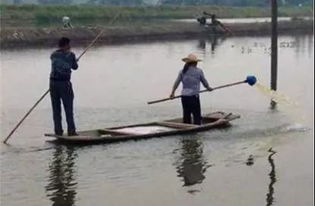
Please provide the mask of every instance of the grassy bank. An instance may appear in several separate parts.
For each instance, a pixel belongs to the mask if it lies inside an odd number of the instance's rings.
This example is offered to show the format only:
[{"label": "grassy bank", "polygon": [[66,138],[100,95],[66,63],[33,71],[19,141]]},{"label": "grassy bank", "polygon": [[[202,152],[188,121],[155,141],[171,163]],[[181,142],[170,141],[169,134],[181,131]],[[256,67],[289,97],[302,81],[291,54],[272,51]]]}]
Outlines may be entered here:
[{"label": "grassy bank", "polygon": [[[98,43],[110,44],[115,43],[125,43],[158,40],[188,39],[204,37],[205,38],[209,38],[214,35],[209,28],[202,27],[195,23],[189,23],[168,21],[164,21],[164,23],[148,25],[143,25],[119,26],[115,25],[109,26],[87,27],[86,26],[76,27],[72,29],[64,29],[59,27],[53,28],[25,28],[1,30],[0,35],[0,47],[4,49],[8,48],[41,47],[48,47],[55,46],[58,39],[63,36],[67,36],[73,40],[73,45],[77,45],[79,46],[86,45],[90,42],[102,31],[103,31]],[[233,36],[254,35],[270,35],[270,23],[265,22],[263,23],[240,23],[226,24],[231,30]],[[295,20],[297,21],[279,22],[279,34],[312,33],[313,29],[313,21],[309,20]]]},{"label": "grassy bank", "polygon": [[[179,38],[190,38],[202,35],[208,35],[209,33],[205,27],[201,27],[197,22],[183,22],[167,21],[171,19],[193,18],[204,11],[217,14],[220,18],[245,17],[263,17],[270,16],[270,12],[269,8],[245,8],[208,6],[192,7],[136,7],[102,6],[94,7],[85,5],[75,6],[42,6],[38,5],[6,6],[0,6],[1,11],[1,29],[0,33],[1,47],[22,47],[27,45],[32,46],[47,46],[54,45],[58,38],[62,36],[68,36],[80,45],[82,41],[91,41],[101,30],[105,30],[100,40],[107,43],[118,42],[124,42],[132,40]],[[268,34],[270,31],[270,23],[235,24],[229,25],[234,35],[247,35]],[[287,34],[298,31],[307,31],[312,32],[313,26],[313,20],[306,21],[295,18],[293,21],[279,22],[279,32]],[[291,7],[284,8],[279,8],[279,15],[292,17],[307,16],[312,15],[312,8],[308,7],[295,8]],[[67,15],[72,19],[74,29],[62,29],[61,17]],[[108,24],[114,19],[115,19],[115,24]]]},{"label": "grassy bank", "polygon": [[[214,13],[221,18],[259,17],[263,17],[270,16],[270,8],[244,7],[202,6],[176,6],[154,7],[140,7],[104,6],[74,5],[72,6],[52,5],[48,6],[38,5],[0,5],[1,20],[3,25],[35,25],[49,25],[55,22],[60,23],[62,16],[68,16],[75,22],[92,22],[96,20],[106,22],[111,21],[111,19],[116,18],[116,22],[130,20],[147,20],[170,19],[193,18],[205,11],[210,13]],[[301,16],[312,16],[312,7],[281,7],[279,10],[279,16],[288,16],[292,17]]]}]

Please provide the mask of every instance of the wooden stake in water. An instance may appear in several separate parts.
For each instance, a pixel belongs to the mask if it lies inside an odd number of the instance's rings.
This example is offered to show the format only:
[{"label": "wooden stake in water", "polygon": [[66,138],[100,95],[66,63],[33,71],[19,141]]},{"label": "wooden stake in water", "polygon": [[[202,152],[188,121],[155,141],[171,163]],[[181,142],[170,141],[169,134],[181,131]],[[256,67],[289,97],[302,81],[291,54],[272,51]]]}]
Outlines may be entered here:
[{"label": "wooden stake in water", "polygon": [[[271,89],[275,91],[277,90],[277,67],[278,61],[277,63],[278,51],[277,39],[278,39],[277,23],[278,9],[277,0],[271,0],[272,12],[272,29],[271,48]],[[276,102],[272,100],[271,103],[271,107],[273,110],[276,106]]]}]

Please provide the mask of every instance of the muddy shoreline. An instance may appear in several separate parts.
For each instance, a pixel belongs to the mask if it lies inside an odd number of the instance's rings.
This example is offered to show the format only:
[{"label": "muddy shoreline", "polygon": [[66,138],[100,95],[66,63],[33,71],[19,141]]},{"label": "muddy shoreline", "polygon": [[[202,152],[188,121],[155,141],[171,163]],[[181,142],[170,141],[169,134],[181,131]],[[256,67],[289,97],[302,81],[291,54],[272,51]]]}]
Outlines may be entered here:
[{"label": "muddy shoreline", "polygon": [[[79,27],[71,29],[55,28],[27,28],[1,29],[0,35],[1,39],[0,43],[1,49],[11,49],[37,47],[50,47],[54,46],[60,37],[65,36],[71,38],[74,46],[78,46],[87,44],[91,41],[103,30],[104,31],[98,42],[100,44],[121,44],[133,42],[137,42],[161,40],[188,39],[203,37],[214,35],[209,28],[206,28],[195,23],[166,23],[147,26],[132,26],[84,27]],[[232,31],[232,36],[238,36],[251,35],[256,36],[265,35],[269,35],[271,31],[270,23],[235,23],[233,24],[226,24]],[[313,33],[313,20],[297,20],[299,21],[278,22],[279,34]]]}]

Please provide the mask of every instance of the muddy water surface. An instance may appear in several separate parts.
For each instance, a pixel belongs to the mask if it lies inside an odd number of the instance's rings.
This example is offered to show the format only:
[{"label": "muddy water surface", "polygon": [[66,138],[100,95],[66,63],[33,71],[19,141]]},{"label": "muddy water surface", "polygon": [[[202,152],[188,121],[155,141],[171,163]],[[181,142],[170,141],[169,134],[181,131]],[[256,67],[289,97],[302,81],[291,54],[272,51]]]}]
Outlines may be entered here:
[{"label": "muddy water surface", "polygon": [[[283,36],[279,38],[279,90],[298,102],[298,105],[280,104],[276,110],[269,110],[270,99],[253,87],[242,85],[215,91],[201,96],[201,101],[203,113],[220,110],[241,114],[241,119],[234,121],[230,128],[194,134],[102,145],[76,146],[62,145],[47,141],[43,134],[52,131],[52,121],[49,98],[46,98],[19,129],[9,141],[10,145],[1,145],[1,205],[17,206],[70,205],[135,205],[139,206],[154,205],[249,205],[313,205],[313,157],[313,61],[313,36],[304,36]],[[178,100],[149,106],[145,102],[159,98],[167,97],[176,76],[183,65],[180,59],[193,51],[204,61],[200,65],[212,87],[245,79],[248,74],[256,75],[261,85],[269,85],[270,73],[270,39],[265,37],[219,38],[208,37],[208,39],[181,41],[159,42],[140,44],[94,47],[80,61],[80,69],[73,73],[72,81],[75,92],[75,115],[77,127],[82,130],[167,119],[181,116],[181,106]],[[48,78],[50,70],[49,56],[53,49],[31,49],[23,50],[1,51],[1,138],[5,137],[18,121],[48,87]],[[74,48],[73,51],[79,54],[84,48]]]}]

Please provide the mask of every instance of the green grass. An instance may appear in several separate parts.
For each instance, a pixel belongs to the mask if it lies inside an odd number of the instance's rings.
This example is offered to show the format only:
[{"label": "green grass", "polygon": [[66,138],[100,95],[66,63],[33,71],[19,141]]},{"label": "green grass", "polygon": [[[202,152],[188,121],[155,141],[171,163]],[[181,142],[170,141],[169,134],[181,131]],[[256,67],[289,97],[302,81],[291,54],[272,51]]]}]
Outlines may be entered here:
[{"label": "green grass", "polygon": [[[78,5],[69,6],[59,5],[0,5],[1,21],[7,24],[14,23],[15,25],[22,24],[27,21],[35,25],[42,24],[42,25],[60,22],[63,15],[69,16],[73,22],[85,22],[102,21],[107,22],[116,17],[116,21],[139,20],[147,21],[146,20],[170,19],[193,18],[202,13],[202,11],[206,11],[210,13],[215,13],[218,17],[223,18],[257,17],[261,17],[270,16],[270,9],[261,7],[240,7],[206,6],[174,6],[152,7],[145,7],[141,6],[135,7],[111,6],[100,6]],[[279,16],[290,16],[294,17],[299,16],[312,16],[312,7],[281,7],[279,10]]]}]

